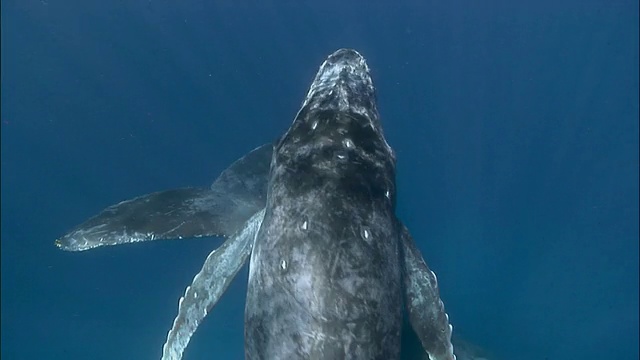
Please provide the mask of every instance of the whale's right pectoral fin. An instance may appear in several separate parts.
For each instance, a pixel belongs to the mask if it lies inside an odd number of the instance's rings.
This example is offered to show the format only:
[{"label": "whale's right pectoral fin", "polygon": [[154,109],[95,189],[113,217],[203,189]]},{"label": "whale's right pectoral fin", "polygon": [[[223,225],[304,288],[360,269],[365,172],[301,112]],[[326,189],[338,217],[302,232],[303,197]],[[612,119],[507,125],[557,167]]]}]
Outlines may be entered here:
[{"label": "whale's right pectoral fin", "polygon": [[456,358],[453,352],[453,347],[451,342],[452,328],[440,297],[436,276],[427,266],[415,244],[407,228],[401,224],[400,226],[403,261],[403,273],[406,304],[411,325],[428,355],[430,360],[452,360]]},{"label": "whale's right pectoral fin", "polygon": [[59,248],[69,251],[81,251],[103,246],[164,239],[176,239],[209,236],[229,236],[235,232],[253,215],[265,206],[268,175],[273,147],[272,144],[265,144],[236,161],[219,176],[210,188],[186,188],[163,191],[145,195],[113,205],[81,224],[54,242]]},{"label": "whale's right pectoral fin", "polygon": [[261,225],[265,211],[264,209],[250,218],[242,229],[227,240],[222,246],[210,253],[201,270],[195,277],[191,285],[187,287],[184,296],[180,298],[178,312],[163,348],[163,360],[180,360],[184,350],[201,322],[218,301],[240,269],[246,262],[251,251],[255,237]]}]

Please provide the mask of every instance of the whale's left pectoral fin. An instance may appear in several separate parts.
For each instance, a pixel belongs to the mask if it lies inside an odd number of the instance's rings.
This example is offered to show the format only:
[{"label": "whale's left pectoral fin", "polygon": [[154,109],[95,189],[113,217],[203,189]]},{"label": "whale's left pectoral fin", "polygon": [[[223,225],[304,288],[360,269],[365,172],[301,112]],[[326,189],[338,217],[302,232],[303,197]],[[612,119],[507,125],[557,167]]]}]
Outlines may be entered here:
[{"label": "whale's left pectoral fin", "polygon": [[67,251],[82,251],[105,246],[166,239],[177,239],[208,236],[229,236],[234,233],[253,215],[265,206],[268,176],[273,146],[270,142],[255,149],[236,161],[219,175],[210,188],[184,188],[162,191],[144,195],[110,206],[55,241],[56,246]]},{"label": "whale's left pectoral fin", "polygon": [[424,349],[428,354],[430,360],[455,360],[451,340],[452,328],[440,297],[436,276],[428,267],[416,246],[407,228],[401,224],[401,244],[403,259],[403,273],[406,304],[411,325],[421,342]]},{"label": "whale's left pectoral fin", "polygon": [[212,308],[218,301],[240,269],[246,262],[252,248],[254,240],[264,216],[264,209],[250,218],[242,229],[232,236],[221,246],[212,252],[207,258],[200,272],[195,276],[191,285],[187,287],[184,296],[180,298],[178,312],[163,348],[162,360],[174,360],[181,359],[184,350],[198,326]]},{"label": "whale's left pectoral fin", "polygon": [[225,235],[220,233],[219,226],[222,211],[216,211],[212,205],[218,205],[221,196],[206,188],[182,188],[158,192],[141,196],[112,205],[55,241],[56,246],[67,251],[83,251],[103,246],[167,239]]}]

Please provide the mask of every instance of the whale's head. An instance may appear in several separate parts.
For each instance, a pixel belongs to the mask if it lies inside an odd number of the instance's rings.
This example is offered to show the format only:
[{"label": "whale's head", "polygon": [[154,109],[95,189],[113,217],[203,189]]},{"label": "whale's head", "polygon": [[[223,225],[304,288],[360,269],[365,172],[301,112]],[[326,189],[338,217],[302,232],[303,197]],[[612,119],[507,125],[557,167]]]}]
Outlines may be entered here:
[{"label": "whale's head", "polygon": [[388,198],[395,202],[395,157],[384,136],[377,107],[376,94],[368,66],[364,58],[357,51],[349,49],[340,49],[329,56],[322,64],[313,81],[298,113],[289,129],[276,145],[272,165],[272,171],[279,168],[294,172],[305,172],[326,179],[354,178],[354,173],[367,187],[378,189]]}]

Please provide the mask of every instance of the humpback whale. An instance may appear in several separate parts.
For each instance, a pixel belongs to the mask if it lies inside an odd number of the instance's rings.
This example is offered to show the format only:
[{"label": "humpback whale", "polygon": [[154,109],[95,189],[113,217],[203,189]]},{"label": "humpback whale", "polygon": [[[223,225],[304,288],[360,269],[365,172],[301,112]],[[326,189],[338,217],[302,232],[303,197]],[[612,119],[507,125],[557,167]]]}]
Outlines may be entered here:
[{"label": "humpback whale", "polygon": [[271,166],[264,218],[256,238],[251,256],[245,317],[245,358],[251,359],[295,358],[322,359],[348,358],[359,359],[399,359],[403,297],[408,308],[409,320],[431,359],[444,360],[453,359],[450,324],[439,296],[435,277],[422,260],[407,230],[395,216],[396,191],[394,154],[384,137],[376,104],[375,91],[365,59],[355,50],[342,49],[330,55],[321,66],[291,127],[275,145]]},{"label": "humpback whale", "polygon": [[208,188],[186,188],[149,194],[111,206],[57,240],[56,245],[66,251],[82,251],[102,246],[154,240],[208,236],[226,236],[226,242],[211,253],[179,302],[178,312],[163,348],[163,359],[179,359],[196,329],[220,298],[241,267],[249,260],[248,290],[245,313],[245,355],[246,359],[309,358],[399,359],[403,314],[408,315],[408,321],[429,360],[455,360],[451,341],[452,329],[440,298],[436,276],[425,263],[408,230],[396,216],[395,156],[383,134],[376,103],[375,91],[366,60],[355,50],[341,49],[330,55],[321,66],[298,113],[287,132],[275,143],[261,146],[234,163]]}]

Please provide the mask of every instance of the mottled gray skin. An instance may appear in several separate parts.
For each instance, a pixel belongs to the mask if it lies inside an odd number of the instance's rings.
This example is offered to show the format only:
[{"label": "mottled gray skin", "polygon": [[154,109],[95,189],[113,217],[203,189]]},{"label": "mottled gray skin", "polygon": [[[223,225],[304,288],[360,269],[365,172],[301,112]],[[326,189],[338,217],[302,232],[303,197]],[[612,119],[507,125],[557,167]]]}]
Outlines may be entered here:
[{"label": "mottled gray skin", "polygon": [[398,359],[400,352],[400,331],[402,319],[402,285],[398,227],[394,213],[395,201],[395,158],[382,133],[376,107],[374,90],[364,59],[354,50],[339,50],[328,58],[321,67],[302,107],[289,130],[276,145],[272,158],[265,216],[255,242],[251,258],[245,320],[245,354],[247,359],[347,359]]}]

